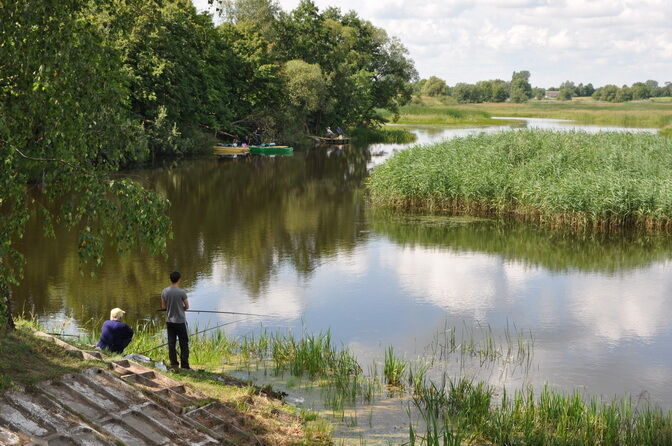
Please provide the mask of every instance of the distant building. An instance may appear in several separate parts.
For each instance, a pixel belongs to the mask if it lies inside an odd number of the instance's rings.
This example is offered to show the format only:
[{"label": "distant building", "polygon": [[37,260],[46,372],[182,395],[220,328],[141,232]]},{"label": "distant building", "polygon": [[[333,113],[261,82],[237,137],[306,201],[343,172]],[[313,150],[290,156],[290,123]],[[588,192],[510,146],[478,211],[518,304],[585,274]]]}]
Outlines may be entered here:
[{"label": "distant building", "polygon": [[551,91],[547,90],[545,93],[545,98],[550,99],[557,99],[559,92],[560,91]]}]

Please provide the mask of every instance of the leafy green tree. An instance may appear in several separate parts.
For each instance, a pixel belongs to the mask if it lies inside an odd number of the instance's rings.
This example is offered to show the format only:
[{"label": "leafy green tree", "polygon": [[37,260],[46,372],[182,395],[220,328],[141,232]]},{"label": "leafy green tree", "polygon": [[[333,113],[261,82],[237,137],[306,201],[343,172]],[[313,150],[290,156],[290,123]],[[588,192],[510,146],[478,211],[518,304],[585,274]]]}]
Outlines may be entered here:
[{"label": "leafy green tree", "polygon": [[568,87],[564,86],[566,87],[561,87],[557,96],[559,100],[566,101],[570,101],[575,94],[575,92],[573,88]]},{"label": "leafy green tree", "polygon": [[432,76],[424,82],[421,92],[423,95],[430,96],[434,96],[445,95],[446,93],[447,86],[445,81],[435,76]]},{"label": "leafy green tree", "polygon": [[104,31],[95,20],[88,3],[75,0],[30,3],[10,0],[0,3],[0,150],[0,310],[5,324],[11,325],[11,287],[17,284],[22,275],[23,258],[17,244],[29,218],[29,203],[34,203],[46,234],[53,235],[53,222],[58,220],[79,233],[78,246],[81,259],[101,264],[103,248],[108,242],[123,250],[146,245],[153,252],[163,252],[170,224],[166,216],[167,201],[131,180],[116,176],[114,172],[127,161],[145,157],[145,141],[140,128],[129,118],[127,80],[119,52],[108,44]]},{"label": "leafy green tree", "polygon": [[540,100],[544,98],[546,90],[542,88],[536,87],[535,86],[532,90],[532,94],[535,99]]},{"label": "leafy green tree", "polygon": [[648,85],[642,82],[635,82],[630,88],[632,96],[632,99],[636,100],[649,99],[652,95],[652,91]]},{"label": "leafy green tree", "polygon": [[519,72],[513,72],[510,89],[510,101],[518,103],[524,102],[532,97],[532,88],[529,82],[530,75],[530,71],[521,71]]},{"label": "leafy green tree", "polygon": [[633,94],[631,88],[626,85],[623,85],[617,92],[614,101],[617,102],[625,102],[629,101],[633,99]]},{"label": "leafy green tree", "polygon": [[286,63],[283,72],[284,84],[289,103],[291,118],[296,122],[302,122],[307,126],[311,125],[307,121],[306,115],[316,112],[325,108],[326,92],[327,83],[318,64],[310,64],[300,60],[291,60]]},{"label": "leafy green tree", "polygon": [[617,102],[617,95],[620,89],[615,85],[609,84],[599,88],[594,92],[593,97],[594,99],[603,101],[612,102]]}]

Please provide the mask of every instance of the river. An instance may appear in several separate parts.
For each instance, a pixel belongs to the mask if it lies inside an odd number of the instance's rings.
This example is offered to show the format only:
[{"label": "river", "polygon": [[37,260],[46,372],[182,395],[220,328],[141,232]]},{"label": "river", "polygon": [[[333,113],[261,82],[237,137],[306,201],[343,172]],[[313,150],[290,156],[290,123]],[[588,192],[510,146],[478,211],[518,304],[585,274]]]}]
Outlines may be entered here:
[{"label": "river", "polygon": [[[488,329],[498,339],[513,331],[534,340],[532,364],[524,374],[491,372],[484,378],[497,386],[544,385],[567,391],[578,389],[587,395],[644,397],[664,407],[672,408],[672,238],[657,235],[579,236],[530,226],[483,219],[396,215],[372,210],[367,203],[364,183],[370,170],[409,144],[374,144],[367,147],[314,147],[296,150],[294,156],[237,160],[197,159],[131,173],[134,177],[170,198],[174,235],[164,259],[139,252],[121,255],[109,249],[102,269],[93,278],[87,268],[80,272],[74,234],[56,227],[56,238],[44,238],[40,222],[32,218],[20,247],[26,254],[25,278],[15,292],[16,312],[32,312],[54,328],[74,334],[84,321],[105,317],[114,306],[123,308],[131,322],[156,317],[160,293],[173,269],[181,270],[192,308],[276,315],[226,326],[232,336],[261,330],[317,333],[330,330],[333,340],[354,350],[362,363],[381,358],[386,347],[392,345],[404,358],[418,358],[446,327],[457,327],[458,332]],[[413,127],[421,144],[480,132],[500,131],[502,127],[457,129]],[[567,130],[601,131],[607,128],[543,119],[521,119],[521,127]],[[189,325],[212,326],[236,317],[210,314],[189,314]]]}]

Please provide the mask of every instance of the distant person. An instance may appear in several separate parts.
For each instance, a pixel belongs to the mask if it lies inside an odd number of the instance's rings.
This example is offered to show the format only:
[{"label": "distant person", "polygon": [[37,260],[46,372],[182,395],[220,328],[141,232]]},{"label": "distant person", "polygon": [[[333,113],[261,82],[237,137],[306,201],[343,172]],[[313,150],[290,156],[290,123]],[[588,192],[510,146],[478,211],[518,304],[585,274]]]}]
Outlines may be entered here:
[{"label": "distant person", "polygon": [[121,308],[113,308],[110,313],[110,320],[103,322],[102,331],[100,339],[96,346],[97,348],[107,350],[113,353],[123,353],[123,351],[131,341],[134,333],[132,329],[126,324],[121,321],[125,313]]},{"label": "distant person", "polygon": [[[189,308],[189,304],[186,292],[178,286],[180,281],[181,275],[179,272],[175,271],[170,274],[171,286],[167,287],[162,291],[161,296],[162,309],[166,310],[166,321],[170,366],[173,368],[181,367],[183,369],[190,369],[189,362],[189,353],[188,336],[185,311]],[[180,363],[177,359],[176,342],[179,338],[180,352]]]},{"label": "distant person", "polygon": [[344,135],[344,131],[339,127],[337,127],[336,132],[339,136],[340,136]]},{"label": "distant person", "polygon": [[334,137],[335,135],[335,134],[331,129],[330,127],[327,127],[326,130],[327,135],[330,137]]}]

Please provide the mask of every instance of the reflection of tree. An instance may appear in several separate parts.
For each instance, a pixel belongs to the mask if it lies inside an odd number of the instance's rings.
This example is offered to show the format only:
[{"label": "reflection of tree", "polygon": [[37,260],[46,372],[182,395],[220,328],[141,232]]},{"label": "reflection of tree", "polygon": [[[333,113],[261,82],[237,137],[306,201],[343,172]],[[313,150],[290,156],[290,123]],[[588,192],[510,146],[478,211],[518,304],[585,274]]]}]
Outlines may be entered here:
[{"label": "reflection of tree", "polygon": [[43,239],[40,220],[33,217],[26,232],[25,249],[27,260],[25,279],[16,291],[18,309],[34,306],[37,314],[60,311],[64,305],[78,320],[103,316],[116,305],[135,315],[151,315],[158,304],[158,294],[165,285],[170,269],[180,269],[185,275],[185,285],[189,286],[197,277],[212,275],[214,261],[223,264],[226,272],[241,282],[253,296],[258,295],[283,265],[290,265],[301,276],[308,277],[323,258],[353,249],[358,239],[359,224],[363,222],[361,188],[369,155],[365,149],[345,147],[338,154],[319,148],[297,153],[291,158],[257,158],[217,161],[213,159],[184,162],[175,167],[133,173],[144,178],[148,185],[167,196],[171,202],[170,216],[173,222],[174,239],[169,242],[167,259],[157,258],[144,253],[120,254],[110,250],[105,254],[105,264],[96,277],[80,274],[74,235],[58,227],[54,239]]},{"label": "reflection of tree", "polygon": [[466,250],[500,255],[505,258],[541,266],[558,272],[570,269],[608,273],[644,267],[654,262],[672,258],[672,238],[647,234],[576,234],[556,231],[518,223],[487,221],[470,221],[458,218],[442,217],[400,216],[381,211],[373,216],[373,230],[387,236],[395,242],[405,245],[438,246],[462,252]]}]

